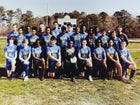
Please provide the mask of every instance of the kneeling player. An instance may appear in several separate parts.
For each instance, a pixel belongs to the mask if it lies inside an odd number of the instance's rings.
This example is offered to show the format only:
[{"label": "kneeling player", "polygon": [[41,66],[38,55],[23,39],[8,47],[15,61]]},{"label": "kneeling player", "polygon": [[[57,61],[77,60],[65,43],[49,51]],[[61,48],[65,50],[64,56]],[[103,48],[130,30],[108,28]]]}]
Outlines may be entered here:
[{"label": "kneeling player", "polygon": [[28,39],[24,39],[23,41],[23,45],[25,45],[20,49],[19,56],[20,61],[21,59],[23,70],[23,72],[25,72],[24,82],[25,81],[29,80],[28,79],[29,65],[30,64],[29,60],[31,56],[31,47],[29,46],[28,45],[29,42]]},{"label": "kneeling player", "polygon": [[14,46],[14,41],[13,37],[9,37],[8,42],[8,44],[4,49],[6,60],[6,65],[7,75],[9,79],[12,79],[14,77],[15,67],[17,55],[17,51],[16,48],[17,48],[15,44]]},{"label": "kneeling player", "polygon": [[123,41],[121,43],[121,49],[119,50],[119,54],[120,58],[123,71],[123,77],[124,77],[127,71],[125,70],[130,69],[131,69],[130,75],[129,79],[132,80],[133,80],[132,77],[134,76],[136,68],[137,68],[135,62],[133,60],[129,51],[126,47],[126,43],[127,42]]},{"label": "kneeling player", "polygon": [[107,59],[107,64],[108,74],[108,78],[111,78],[113,75],[113,69],[114,71],[116,67],[117,69],[117,77],[119,80],[123,80],[122,77],[122,68],[120,62],[119,64],[119,59],[118,54],[114,47],[113,48],[114,43],[113,40],[110,39],[108,45],[109,43],[109,47],[110,48],[106,49]]},{"label": "kneeling player", "polygon": [[91,55],[91,51],[89,47],[85,45],[87,44],[87,42],[84,38],[82,41],[82,46],[79,50],[78,53],[79,63],[79,67],[78,68],[80,71],[81,76],[85,77],[83,76],[85,75],[84,68],[86,65],[87,69],[88,77],[89,81],[93,81],[92,76],[92,64]]},{"label": "kneeling player", "polygon": [[56,77],[55,76],[56,70],[57,70],[59,75],[57,75],[61,78],[62,77],[61,62],[61,52],[59,51],[61,51],[60,47],[56,45],[56,39],[53,35],[51,38],[51,39],[50,43],[52,44],[48,47],[47,48],[47,54],[49,59],[48,63],[49,61],[49,67],[48,76],[52,78]]},{"label": "kneeling player", "polygon": [[[40,80],[43,80],[44,79],[45,67],[45,59],[42,57],[44,56],[43,53],[44,55],[43,50],[41,46],[41,43],[39,39],[37,39],[36,42],[36,47],[34,48],[32,48],[32,54],[34,61],[33,59],[34,63],[34,72],[35,78],[38,74],[37,70],[38,71],[39,70],[39,72]],[[41,67],[40,71],[39,69]]]}]

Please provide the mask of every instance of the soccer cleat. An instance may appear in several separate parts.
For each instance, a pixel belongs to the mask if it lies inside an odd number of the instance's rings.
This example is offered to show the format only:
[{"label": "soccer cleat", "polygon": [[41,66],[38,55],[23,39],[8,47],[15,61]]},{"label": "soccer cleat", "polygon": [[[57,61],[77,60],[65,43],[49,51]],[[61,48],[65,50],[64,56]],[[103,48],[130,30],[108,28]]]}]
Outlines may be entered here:
[{"label": "soccer cleat", "polygon": [[132,78],[130,78],[130,82],[131,81],[136,83],[136,80]]},{"label": "soccer cleat", "polygon": [[25,75],[25,70],[23,73],[22,71],[21,77],[23,77],[24,79]]},{"label": "soccer cleat", "polygon": [[28,81],[28,76],[25,76],[24,81]]},{"label": "soccer cleat", "polygon": [[88,78],[91,83],[93,81],[92,76],[88,76],[90,77]]},{"label": "soccer cleat", "polygon": [[72,83],[73,82],[77,82],[75,78],[71,78]]}]

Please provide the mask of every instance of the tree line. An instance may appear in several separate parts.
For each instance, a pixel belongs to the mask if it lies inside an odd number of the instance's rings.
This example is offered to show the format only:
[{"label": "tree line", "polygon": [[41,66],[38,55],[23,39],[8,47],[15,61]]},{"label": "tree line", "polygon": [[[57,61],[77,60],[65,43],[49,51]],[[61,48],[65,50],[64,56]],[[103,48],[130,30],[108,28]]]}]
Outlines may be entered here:
[{"label": "tree line", "polygon": [[126,10],[115,11],[113,15],[111,16],[110,16],[105,12],[104,11],[97,14],[97,13],[86,14],[85,12],[79,12],[75,10],[69,13],[66,12],[56,13],[51,16],[35,17],[33,16],[33,12],[29,10],[26,11],[26,13],[22,13],[22,10],[18,8],[14,11],[15,10],[7,10],[2,6],[0,6],[0,26],[4,26],[5,25],[9,27],[10,28],[13,24],[17,24],[17,25],[26,27],[27,26],[39,26],[40,23],[42,23],[46,25],[52,26],[52,24],[55,20],[56,22],[58,18],[62,18],[66,15],[68,15],[72,18],[76,18],[77,20],[77,25],[79,26],[83,25],[83,24],[87,26],[87,28],[93,27],[98,27],[101,29],[103,28],[109,31],[111,31],[113,30],[119,25],[123,27],[123,32],[127,34],[129,38],[140,38],[140,15],[136,16],[137,17],[132,17],[132,14],[131,14]]}]

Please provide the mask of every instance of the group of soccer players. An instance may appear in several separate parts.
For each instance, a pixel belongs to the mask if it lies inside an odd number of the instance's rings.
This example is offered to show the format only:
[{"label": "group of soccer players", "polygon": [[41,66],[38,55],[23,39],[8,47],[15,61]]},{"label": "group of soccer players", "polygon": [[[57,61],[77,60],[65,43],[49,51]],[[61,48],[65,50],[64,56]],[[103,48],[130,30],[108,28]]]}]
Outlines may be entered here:
[{"label": "group of soccer players", "polygon": [[21,26],[18,30],[15,24],[13,27],[13,31],[8,34],[7,39],[7,44],[4,49],[6,60],[6,65],[7,77],[12,80],[16,76],[23,76],[25,81],[27,81],[29,76],[38,77],[42,80],[46,77],[54,78],[58,78],[62,79],[65,76],[71,78],[71,81],[76,82],[76,77],[82,77],[87,79],[92,82],[94,77],[100,78],[104,80],[113,78],[113,77],[121,81],[124,81],[125,77],[129,75],[127,69],[131,69],[129,79],[132,80],[136,69],[136,65],[132,58],[130,53],[128,49],[127,50],[128,40],[126,34],[122,33],[122,27],[118,27],[114,30],[112,32],[108,32],[104,29],[100,30],[97,26],[95,29],[91,28],[87,31],[87,28],[84,24],[80,27],[77,26],[74,31],[70,23],[66,26],[62,26],[60,30],[58,27],[58,22],[53,22],[53,30],[49,27],[44,27],[44,25],[40,23],[40,29],[38,32],[37,27],[31,27],[33,28],[27,27],[28,31],[24,34],[23,29]]}]

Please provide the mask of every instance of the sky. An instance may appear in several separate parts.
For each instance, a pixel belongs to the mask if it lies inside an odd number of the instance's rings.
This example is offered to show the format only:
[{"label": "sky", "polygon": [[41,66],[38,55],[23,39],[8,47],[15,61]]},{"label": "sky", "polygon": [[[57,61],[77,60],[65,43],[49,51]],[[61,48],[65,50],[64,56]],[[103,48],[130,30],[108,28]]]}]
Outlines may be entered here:
[{"label": "sky", "polygon": [[23,14],[24,13],[28,10],[31,10],[33,13],[34,17],[39,17],[43,16],[50,15],[50,16],[57,12],[71,12],[75,10],[76,10],[80,12],[84,11],[86,14],[97,13],[97,14],[103,11],[107,13],[107,14],[111,16],[116,12],[114,11],[119,11],[123,9],[127,10],[133,17],[140,15],[140,0],[0,0],[0,6],[2,6],[7,10],[11,10],[9,9],[15,10],[18,8],[22,10]]}]

